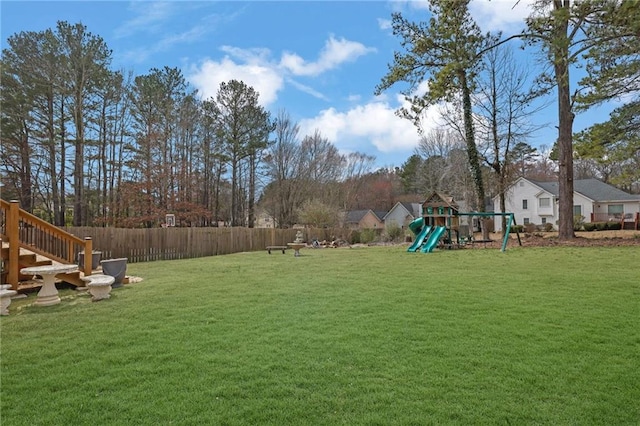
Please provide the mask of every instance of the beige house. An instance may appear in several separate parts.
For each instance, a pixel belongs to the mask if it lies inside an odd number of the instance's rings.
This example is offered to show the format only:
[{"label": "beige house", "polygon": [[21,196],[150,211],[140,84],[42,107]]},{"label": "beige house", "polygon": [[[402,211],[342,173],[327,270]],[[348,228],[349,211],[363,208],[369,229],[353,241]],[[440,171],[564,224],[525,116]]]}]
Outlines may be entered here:
[{"label": "beige house", "polygon": [[360,229],[367,228],[380,229],[384,228],[384,224],[383,219],[386,213],[381,211],[375,212],[370,209],[366,210],[348,211],[345,220],[345,226],[349,229]]},{"label": "beige house", "polygon": [[255,227],[258,228],[274,228],[275,226],[275,218],[273,217],[268,213],[264,210],[262,210],[257,214],[255,222]]}]

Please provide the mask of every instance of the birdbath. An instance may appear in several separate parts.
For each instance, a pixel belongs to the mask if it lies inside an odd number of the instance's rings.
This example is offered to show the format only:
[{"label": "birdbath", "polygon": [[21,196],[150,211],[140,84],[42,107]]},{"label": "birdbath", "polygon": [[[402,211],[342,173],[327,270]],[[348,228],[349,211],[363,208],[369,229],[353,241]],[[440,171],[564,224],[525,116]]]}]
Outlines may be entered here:
[{"label": "birdbath", "polygon": [[293,249],[294,249],[294,254],[295,258],[300,256],[300,252],[299,250],[304,247],[305,247],[306,244],[302,241],[303,236],[301,231],[296,232],[296,238],[293,243],[288,243],[288,246]]}]

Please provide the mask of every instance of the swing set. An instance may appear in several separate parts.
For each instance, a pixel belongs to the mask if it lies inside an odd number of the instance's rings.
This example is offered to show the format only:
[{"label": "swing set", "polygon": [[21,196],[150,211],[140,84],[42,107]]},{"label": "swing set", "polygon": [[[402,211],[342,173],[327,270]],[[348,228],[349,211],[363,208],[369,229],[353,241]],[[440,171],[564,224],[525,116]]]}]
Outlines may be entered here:
[{"label": "swing set", "polygon": [[[522,246],[520,235],[517,229],[515,221],[514,213],[490,212],[468,212],[464,213],[458,212],[454,214],[458,216],[469,216],[473,217],[476,216],[484,218],[493,218],[496,216],[500,216],[507,217],[507,221],[506,228],[504,233],[501,251],[505,252],[511,230],[512,226],[516,227],[515,230],[517,237],[519,245]],[[477,242],[485,242],[484,240],[476,241]]]}]

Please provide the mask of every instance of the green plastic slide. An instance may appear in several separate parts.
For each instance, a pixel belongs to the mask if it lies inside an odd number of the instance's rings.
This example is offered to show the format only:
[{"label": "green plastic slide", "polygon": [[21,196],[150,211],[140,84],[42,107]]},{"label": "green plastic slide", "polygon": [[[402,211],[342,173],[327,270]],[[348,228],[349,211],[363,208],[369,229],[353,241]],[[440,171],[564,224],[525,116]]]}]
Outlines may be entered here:
[{"label": "green plastic slide", "polygon": [[416,236],[414,243],[406,250],[409,252],[416,252],[423,244],[425,240],[431,229],[431,226],[424,226]]},{"label": "green plastic slide", "polygon": [[432,252],[446,231],[446,227],[436,226],[429,236],[426,242],[420,251],[423,253],[427,253]]}]

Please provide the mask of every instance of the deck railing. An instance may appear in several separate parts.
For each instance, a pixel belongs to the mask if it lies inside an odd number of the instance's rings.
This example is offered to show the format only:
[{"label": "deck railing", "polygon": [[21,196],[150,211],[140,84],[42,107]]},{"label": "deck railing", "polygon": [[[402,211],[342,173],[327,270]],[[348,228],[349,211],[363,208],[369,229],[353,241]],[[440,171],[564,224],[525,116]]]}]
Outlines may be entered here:
[{"label": "deck railing", "polygon": [[638,229],[640,222],[640,213],[617,213],[613,214],[605,213],[591,213],[590,218],[590,222],[620,222],[622,229],[625,229],[625,224],[632,224],[633,229]]},{"label": "deck railing", "polygon": [[[8,258],[4,265],[7,269],[7,284],[11,284],[14,289],[18,287],[19,273],[19,259],[21,247],[63,264],[72,264],[77,263],[77,256],[79,252],[92,253],[92,240],[88,237],[83,240],[20,208],[18,201],[10,201],[0,200],[0,232],[2,241],[8,243]],[[84,257],[84,266],[83,271],[85,275],[90,275],[93,267],[91,254]]]}]

